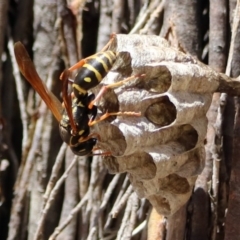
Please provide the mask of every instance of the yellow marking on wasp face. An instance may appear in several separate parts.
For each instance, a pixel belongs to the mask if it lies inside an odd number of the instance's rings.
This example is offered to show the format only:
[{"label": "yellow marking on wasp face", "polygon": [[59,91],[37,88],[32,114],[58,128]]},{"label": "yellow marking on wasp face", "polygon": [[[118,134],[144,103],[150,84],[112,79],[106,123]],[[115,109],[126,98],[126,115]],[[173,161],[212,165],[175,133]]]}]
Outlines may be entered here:
[{"label": "yellow marking on wasp face", "polygon": [[80,130],[78,134],[81,135],[85,132],[84,130]]},{"label": "yellow marking on wasp face", "polygon": [[102,79],[102,77],[98,70],[94,68],[94,67],[89,64],[84,64],[83,67],[87,68],[91,71],[94,72],[95,75],[99,83]]},{"label": "yellow marking on wasp face", "polygon": [[91,82],[91,78],[90,77],[86,77],[85,76],[84,81],[90,83]]},{"label": "yellow marking on wasp face", "polygon": [[77,89],[80,95],[81,94],[85,94],[88,92],[86,90],[82,88],[78,85],[77,84],[73,84],[73,88]]}]

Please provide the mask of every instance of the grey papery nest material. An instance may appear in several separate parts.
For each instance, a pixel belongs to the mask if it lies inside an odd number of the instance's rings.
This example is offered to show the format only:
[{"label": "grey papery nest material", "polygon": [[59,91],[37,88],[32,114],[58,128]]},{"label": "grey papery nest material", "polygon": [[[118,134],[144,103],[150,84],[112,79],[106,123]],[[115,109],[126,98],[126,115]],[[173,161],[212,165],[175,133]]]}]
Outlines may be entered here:
[{"label": "grey papery nest material", "polygon": [[167,41],[157,36],[137,35],[116,35],[109,49],[120,53],[118,59],[113,68],[102,82],[93,92],[97,94],[102,85],[113,83],[135,74],[145,74],[145,77],[139,77],[128,82],[123,86],[116,88],[105,93],[98,105],[100,111],[100,115],[107,111],[111,112],[126,111],[141,112],[141,117],[125,116],[111,117],[95,125],[93,130],[99,133],[102,140],[97,143],[102,150],[111,152],[112,157],[106,157],[104,162],[111,173],[128,172],[133,186],[139,197],[146,197],[160,214],[170,215],[177,211],[189,198],[196,179],[203,169],[205,156],[204,141],[207,129],[207,121],[206,114],[211,103],[212,94],[219,89],[232,88],[224,84],[232,80],[225,75],[217,73],[191,56],[183,53],[174,48],[170,47]]}]

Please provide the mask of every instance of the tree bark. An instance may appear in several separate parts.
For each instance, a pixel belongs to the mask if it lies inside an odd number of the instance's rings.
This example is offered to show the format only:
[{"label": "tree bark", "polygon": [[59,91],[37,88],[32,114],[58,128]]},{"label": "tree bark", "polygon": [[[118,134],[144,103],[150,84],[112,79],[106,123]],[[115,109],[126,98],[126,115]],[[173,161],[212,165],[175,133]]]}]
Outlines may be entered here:
[{"label": "tree bark", "polygon": [[[12,1],[1,0],[0,7],[0,126],[0,219],[1,230],[0,239],[124,239],[195,239],[232,240],[239,239],[239,161],[239,107],[240,85],[238,80],[240,55],[239,40],[239,0],[188,1],[144,0],[92,0]],[[119,81],[131,75],[137,75],[134,79],[126,82],[123,86],[110,89],[103,95],[98,103],[98,120],[106,112],[128,112],[128,116],[109,117],[90,127],[91,131],[98,134],[98,145],[105,156],[75,156],[67,144],[63,143],[59,134],[59,124],[38,95],[20,73],[14,54],[14,42],[21,41],[26,48],[42,80],[58,99],[62,101],[62,84],[59,78],[62,72],[80,60],[102,50],[109,40],[112,33],[129,35],[116,35],[109,48],[119,55],[115,64],[104,80],[90,91],[98,94],[101,85]],[[186,110],[181,119],[187,122],[191,116],[201,116],[206,120],[196,124],[177,125],[169,136],[166,130],[175,124],[173,120],[179,120],[179,116],[185,109],[192,109],[193,115]],[[160,158],[172,148],[174,161]],[[144,116],[136,118],[138,107],[144,108],[149,103],[149,108],[143,110]],[[184,162],[183,150],[190,154],[189,161]],[[168,42],[157,39],[152,34],[165,38]],[[150,122],[150,130],[141,126]],[[203,162],[203,148],[205,146],[206,156]],[[176,170],[179,160],[182,165]],[[197,91],[198,102],[194,97]],[[151,203],[156,207],[152,211]],[[152,189],[157,192],[149,194]]]}]

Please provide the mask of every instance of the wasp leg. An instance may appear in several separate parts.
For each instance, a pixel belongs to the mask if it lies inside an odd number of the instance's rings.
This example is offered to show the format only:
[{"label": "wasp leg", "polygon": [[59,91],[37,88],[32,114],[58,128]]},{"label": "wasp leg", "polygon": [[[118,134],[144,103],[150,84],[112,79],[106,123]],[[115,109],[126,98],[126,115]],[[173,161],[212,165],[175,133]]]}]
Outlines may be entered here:
[{"label": "wasp leg", "polygon": [[100,52],[102,52],[106,51],[113,41],[116,36],[116,33],[112,33],[110,36],[110,40],[108,42],[102,49]]},{"label": "wasp leg", "polygon": [[[69,68],[68,70],[71,71],[81,68],[86,62],[87,64],[87,60],[90,59],[92,59],[95,55],[95,54],[91,56],[86,58],[82,59],[78,62]],[[109,42],[106,44],[100,52],[102,52],[106,51],[109,46],[112,42],[116,34],[112,33],[114,34],[111,34]],[[63,77],[63,72],[60,77],[61,81]]]},{"label": "wasp leg", "polygon": [[85,59],[83,59],[78,62],[72,66],[67,70],[72,71],[74,70],[82,67],[86,62],[87,57],[86,59],[85,57]]},{"label": "wasp leg", "polygon": [[[94,120],[96,118],[97,114],[97,106],[93,106],[90,110],[90,108],[87,108],[88,112],[87,110],[88,115],[91,115],[90,119]],[[93,101],[95,99],[95,95],[93,93],[89,95],[88,95],[86,104],[84,105],[87,106],[92,102],[90,101]]]},{"label": "wasp leg", "polygon": [[[86,156],[112,156],[112,153],[109,151],[101,153],[95,153],[89,154]],[[100,148],[95,149],[97,150],[93,149],[92,151],[101,150]]]},{"label": "wasp leg", "polygon": [[123,85],[127,82],[137,77],[143,77],[146,75],[144,74],[140,74],[138,75],[134,75],[127,78],[118,82],[104,86],[101,88],[94,100],[93,100],[89,103],[88,107],[90,110],[93,106],[102,96],[107,90],[112,88],[116,88]]},{"label": "wasp leg", "polygon": [[[86,59],[83,59],[81,60],[68,69],[68,71],[72,71],[81,67],[86,63]],[[64,71],[62,74],[61,72],[60,79],[61,80],[63,80]],[[71,81],[72,83],[72,80]]]},{"label": "wasp leg", "polygon": [[123,115],[130,116],[134,116],[138,117],[142,115],[141,114],[139,111],[139,113],[135,112],[121,112],[109,113],[107,112],[98,119],[93,121],[94,120],[90,119],[88,125],[91,126],[95,125],[95,124],[100,122],[104,120],[110,116],[119,116]]},{"label": "wasp leg", "polygon": [[[79,143],[83,143],[87,141],[92,138],[96,138],[99,142],[101,140],[100,135],[97,133],[93,133],[84,138],[80,138],[78,141]],[[111,152],[109,151],[106,152],[94,154],[88,154],[88,156],[93,156],[97,155],[102,156],[111,156]],[[93,147],[92,151],[102,150],[100,149],[102,148],[97,147]]]},{"label": "wasp leg", "polygon": [[[100,156],[110,156],[113,154],[109,151],[105,152],[99,153],[94,153],[90,156],[97,156],[95,155]],[[94,147],[92,151],[103,150],[97,147]]]},{"label": "wasp leg", "polygon": [[[82,59],[78,62],[69,68],[68,67],[68,71],[73,72],[71,71],[81,68],[86,62],[87,64],[87,59],[89,58],[85,58],[83,59]],[[63,78],[63,72],[60,76],[61,81]],[[68,79],[72,82],[74,82],[74,80],[70,79]]]},{"label": "wasp leg", "polygon": [[84,142],[92,138],[96,138],[99,142],[101,140],[100,135],[97,133],[92,133],[90,134],[86,137],[81,137],[78,141],[79,143]]}]

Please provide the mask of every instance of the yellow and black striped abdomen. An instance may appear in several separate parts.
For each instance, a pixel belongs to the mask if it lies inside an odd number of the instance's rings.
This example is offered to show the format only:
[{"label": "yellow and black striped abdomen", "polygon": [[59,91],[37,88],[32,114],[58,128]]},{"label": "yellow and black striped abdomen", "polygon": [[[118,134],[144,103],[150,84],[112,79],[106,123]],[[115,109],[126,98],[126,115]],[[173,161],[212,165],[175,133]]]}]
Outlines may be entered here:
[{"label": "yellow and black striped abdomen", "polygon": [[114,52],[110,51],[106,51],[104,52],[100,52],[87,58],[86,57],[86,62],[79,70],[75,78],[73,86],[73,90],[76,97],[82,96],[87,94],[87,91],[94,87],[98,85],[107,74],[108,72],[112,67],[116,59],[116,55]]}]

